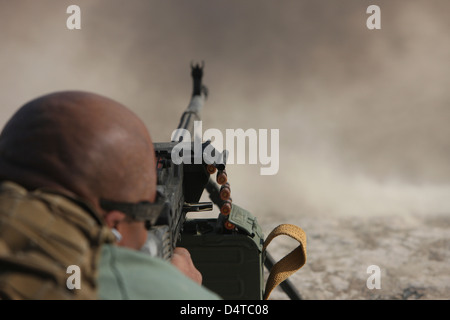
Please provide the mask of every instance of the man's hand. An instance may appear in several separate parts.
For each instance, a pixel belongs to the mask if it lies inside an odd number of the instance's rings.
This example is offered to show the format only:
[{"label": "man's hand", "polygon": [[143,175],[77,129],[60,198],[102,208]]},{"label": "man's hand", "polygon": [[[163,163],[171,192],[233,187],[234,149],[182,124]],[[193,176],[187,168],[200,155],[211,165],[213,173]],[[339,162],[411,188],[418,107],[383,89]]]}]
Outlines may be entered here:
[{"label": "man's hand", "polygon": [[186,248],[178,247],[174,249],[172,258],[170,262],[184,274],[199,284],[203,283],[202,282],[202,276],[200,272],[199,272],[194,265],[189,252]]}]

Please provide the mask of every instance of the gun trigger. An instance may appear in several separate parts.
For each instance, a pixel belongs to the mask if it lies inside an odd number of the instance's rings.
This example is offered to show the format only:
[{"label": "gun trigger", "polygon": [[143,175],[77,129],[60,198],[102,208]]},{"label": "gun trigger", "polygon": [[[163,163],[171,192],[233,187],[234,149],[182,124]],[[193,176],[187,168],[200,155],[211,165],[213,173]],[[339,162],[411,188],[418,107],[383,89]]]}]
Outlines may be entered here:
[{"label": "gun trigger", "polygon": [[187,212],[195,212],[212,211],[213,209],[213,203],[211,202],[203,202],[199,203],[184,203],[183,208],[184,211]]}]

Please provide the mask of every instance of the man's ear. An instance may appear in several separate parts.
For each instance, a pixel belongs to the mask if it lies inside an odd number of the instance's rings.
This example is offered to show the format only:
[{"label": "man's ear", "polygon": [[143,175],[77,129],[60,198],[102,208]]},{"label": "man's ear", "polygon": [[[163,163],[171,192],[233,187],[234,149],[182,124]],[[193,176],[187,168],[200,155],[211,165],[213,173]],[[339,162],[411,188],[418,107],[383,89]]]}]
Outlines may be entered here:
[{"label": "man's ear", "polygon": [[104,217],[106,224],[109,228],[115,228],[119,222],[123,221],[125,219],[126,215],[120,211],[114,210],[106,213],[106,214]]}]

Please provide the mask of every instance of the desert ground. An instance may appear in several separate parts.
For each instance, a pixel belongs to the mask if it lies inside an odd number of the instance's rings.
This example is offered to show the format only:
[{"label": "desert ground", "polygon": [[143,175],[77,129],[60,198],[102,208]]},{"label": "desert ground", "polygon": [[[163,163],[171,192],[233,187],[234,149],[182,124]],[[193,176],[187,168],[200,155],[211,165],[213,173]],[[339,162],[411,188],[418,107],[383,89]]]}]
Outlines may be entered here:
[{"label": "desert ground", "polygon": [[[293,221],[288,221],[299,226],[307,233],[307,261],[303,268],[289,278],[300,294],[302,299],[308,300],[375,299],[386,300],[409,299],[435,300],[450,299],[450,215],[440,214],[430,215],[391,216],[387,215],[363,217],[359,216],[345,217],[330,216],[317,218],[313,216],[298,217]],[[292,239],[283,236],[275,238],[267,250],[279,259],[297,245]],[[371,274],[367,269],[370,265],[378,265],[381,271],[380,289],[369,289],[366,283]],[[283,300],[290,298],[278,287],[269,298]],[[267,233],[278,224],[264,220],[263,227]]]}]

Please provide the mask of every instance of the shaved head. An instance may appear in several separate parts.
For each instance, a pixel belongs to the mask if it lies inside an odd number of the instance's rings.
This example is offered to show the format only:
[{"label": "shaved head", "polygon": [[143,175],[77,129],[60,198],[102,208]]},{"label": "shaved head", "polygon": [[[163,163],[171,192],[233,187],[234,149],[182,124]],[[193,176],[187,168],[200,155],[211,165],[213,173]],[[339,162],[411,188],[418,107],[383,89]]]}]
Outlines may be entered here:
[{"label": "shaved head", "polygon": [[112,199],[125,202],[154,201],[156,190],[156,175],[154,150],[150,136],[143,122],[129,109],[117,102],[105,97],[92,93],[76,91],[67,91],[50,94],[31,101],[18,110],[5,126],[0,136],[0,179],[18,182],[28,189],[47,187],[77,195],[89,201],[98,208],[98,198]]}]

